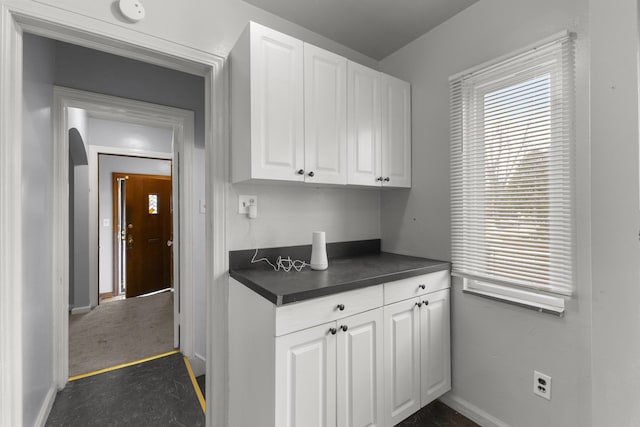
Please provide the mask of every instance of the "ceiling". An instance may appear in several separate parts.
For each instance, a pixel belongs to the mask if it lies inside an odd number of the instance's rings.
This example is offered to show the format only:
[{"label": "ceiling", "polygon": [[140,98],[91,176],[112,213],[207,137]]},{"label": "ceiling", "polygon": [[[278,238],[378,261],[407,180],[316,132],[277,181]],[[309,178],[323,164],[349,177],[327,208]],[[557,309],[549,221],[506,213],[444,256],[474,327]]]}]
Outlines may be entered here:
[{"label": "ceiling", "polygon": [[335,41],[377,60],[381,59],[440,24],[479,0],[244,0],[247,2]]}]

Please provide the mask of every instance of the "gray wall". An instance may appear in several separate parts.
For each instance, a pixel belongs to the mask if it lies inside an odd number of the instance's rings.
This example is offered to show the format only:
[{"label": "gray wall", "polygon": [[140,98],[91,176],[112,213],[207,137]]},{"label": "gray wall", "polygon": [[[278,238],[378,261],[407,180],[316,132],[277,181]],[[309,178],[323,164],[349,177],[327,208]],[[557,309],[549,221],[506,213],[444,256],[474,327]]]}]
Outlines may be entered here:
[{"label": "gray wall", "polygon": [[27,35],[24,36],[23,72],[23,175],[22,179],[23,239],[23,324],[22,337],[25,362],[23,366],[23,385],[24,405],[23,424],[30,427],[34,424],[46,396],[53,385],[53,342],[52,338],[53,310],[52,305],[53,269],[52,260],[53,234],[52,211],[53,207],[52,116],[55,49],[52,42]]},{"label": "gray wall", "polygon": [[606,0],[590,0],[591,56],[591,163],[592,201],[591,205],[593,250],[592,257],[593,281],[593,426],[640,426],[640,286],[639,201],[638,68],[638,2],[634,0],[617,0],[614,4]]},{"label": "gray wall", "polygon": [[[461,280],[453,280],[452,299],[452,364],[453,388],[446,400],[473,410],[487,424],[496,420],[517,427],[558,426],[587,426],[591,424],[590,397],[591,373],[590,343],[591,294],[589,264],[589,210],[588,139],[588,35],[586,28],[588,9],[585,0],[482,0],[425,35],[381,61],[381,69],[412,83],[413,187],[409,192],[383,192],[381,206],[383,248],[390,251],[450,260],[449,119],[449,76],[523,47],[568,28],[578,32],[577,51],[577,119],[578,141],[577,157],[578,195],[578,275],[576,296],[569,300],[566,318],[560,318],[462,293]],[[547,401],[532,394],[534,369],[552,376],[552,401]]]},{"label": "gray wall", "polygon": [[[99,243],[100,247],[99,254],[99,276],[99,293],[113,292],[113,247],[114,235],[113,226],[114,222],[112,196],[112,173],[116,172],[161,175],[171,176],[171,161],[106,155],[99,155]],[[109,225],[104,227],[103,220],[109,220]]]}]

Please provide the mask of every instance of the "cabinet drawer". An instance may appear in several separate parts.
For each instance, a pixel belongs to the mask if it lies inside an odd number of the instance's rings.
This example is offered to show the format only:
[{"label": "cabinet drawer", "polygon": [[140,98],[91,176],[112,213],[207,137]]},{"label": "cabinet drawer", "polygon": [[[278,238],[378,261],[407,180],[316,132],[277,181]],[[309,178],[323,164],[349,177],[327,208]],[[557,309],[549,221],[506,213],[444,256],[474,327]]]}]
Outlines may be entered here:
[{"label": "cabinet drawer", "polygon": [[450,286],[450,275],[449,270],[444,270],[436,272],[414,277],[404,279],[384,284],[384,304],[386,305],[432,292],[449,288]]},{"label": "cabinet drawer", "polygon": [[369,287],[313,299],[277,307],[275,317],[275,335],[279,336],[310,327],[339,319],[382,306],[383,302],[383,285]]}]

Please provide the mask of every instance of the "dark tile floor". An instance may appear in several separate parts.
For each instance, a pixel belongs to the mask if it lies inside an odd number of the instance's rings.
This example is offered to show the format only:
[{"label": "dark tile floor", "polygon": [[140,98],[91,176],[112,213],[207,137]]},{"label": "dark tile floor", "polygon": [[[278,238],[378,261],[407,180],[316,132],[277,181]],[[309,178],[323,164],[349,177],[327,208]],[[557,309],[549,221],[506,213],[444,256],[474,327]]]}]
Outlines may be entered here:
[{"label": "dark tile floor", "polygon": [[46,425],[47,427],[104,426],[205,426],[205,418],[182,356],[178,353],[135,365],[69,382],[65,388],[58,393]]},{"label": "dark tile floor", "polygon": [[202,375],[195,378],[200,388],[203,398],[207,399],[206,398],[205,385],[205,380],[206,376],[204,375]]},{"label": "dark tile floor", "polygon": [[455,411],[438,400],[436,400],[431,403],[420,410],[400,423],[395,427],[479,427],[479,425]]}]

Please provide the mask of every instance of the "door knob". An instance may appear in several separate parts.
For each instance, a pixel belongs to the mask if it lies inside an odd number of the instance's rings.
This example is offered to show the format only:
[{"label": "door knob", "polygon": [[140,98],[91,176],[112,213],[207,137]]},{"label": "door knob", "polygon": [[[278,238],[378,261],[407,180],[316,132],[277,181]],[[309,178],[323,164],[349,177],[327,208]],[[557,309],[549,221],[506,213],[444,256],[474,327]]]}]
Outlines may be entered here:
[{"label": "door knob", "polygon": [[168,240],[167,242],[167,246],[169,247],[173,246],[173,242],[172,240]]},{"label": "door knob", "polygon": [[343,325],[339,328],[344,332],[346,332],[348,330],[348,326],[347,325]]},{"label": "door knob", "polygon": [[302,175],[304,174],[304,170],[303,169],[299,169],[297,172],[297,174]]},{"label": "door knob", "polygon": [[313,171],[310,171],[308,174],[309,177],[314,177],[314,175],[315,175]]},{"label": "door knob", "polygon": [[129,248],[133,248],[134,242],[133,236],[130,234],[128,234],[127,239],[127,247]]},{"label": "door knob", "polygon": [[337,329],[332,327],[332,328],[329,329],[329,332],[333,335],[335,335],[337,333]]},{"label": "door knob", "polygon": [[385,182],[389,182],[390,180],[390,178],[389,177],[385,177],[384,180]]}]

